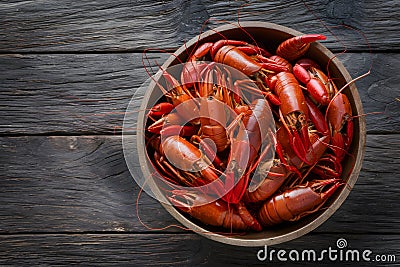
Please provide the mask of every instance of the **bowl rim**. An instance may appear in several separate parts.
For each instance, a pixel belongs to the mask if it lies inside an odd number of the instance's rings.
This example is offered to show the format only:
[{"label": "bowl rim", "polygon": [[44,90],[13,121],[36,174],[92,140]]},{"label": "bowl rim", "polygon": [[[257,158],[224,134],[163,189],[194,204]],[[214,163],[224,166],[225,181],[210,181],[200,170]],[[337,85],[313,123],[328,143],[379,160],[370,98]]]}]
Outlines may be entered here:
[{"label": "bowl rim", "polygon": [[[304,235],[314,230],[331,217],[346,199],[357,180],[360,172],[365,153],[366,135],[366,126],[365,117],[358,117],[359,125],[358,148],[353,152],[357,154],[352,171],[347,181],[347,184],[330,206],[317,217],[309,223],[290,232],[274,237],[269,237],[253,239],[240,238],[244,236],[228,236],[212,232],[196,224],[184,216],[175,208],[171,205],[161,202],[161,204],[173,217],[186,227],[199,234],[215,241],[231,245],[239,246],[252,247],[268,245],[274,245],[292,240]],[[230,30],[240,30],[238,23],[229,23],[207,31],[200,34],[194,37],[179,48],[166,60],[162,66],[163,70],[167,68],[176,60],[176,56],[181,54],[203,40],[203,39],[216,34],[216,32],[222,32]],[[293,36],[303,35],[303,33],[287,27],[273,23],[258,21],[246,21],[240,23],[240,27],[245,28],[259,28],[277,31]],[[331,64],[337,67],[347,83],[352,79],[346,68],[334,54],[322,44],[317,42],[313,44],[313,49],[321,50],[320,52],[331,58]],[[356,110],[356,114],[363,114],[363,109],[361,100],[355,84],[353,82],[349,87]],[[153,80],[147,88],[153,88],[146,91],[142,101],[142,107],[147,104],[155,88],[155,83]],[[143,174],[149,174],[146,165],[147,158],[142,155],[138,155]],[[150,180],[149,185],[155,195],[162,195],[157,186]],[[145,154],[143,135],[138,135],[137,142],[138,148],[142,148]],[[138,125],[144,125],[144,113],[138,115]],[[155,80],[161,77],[156,75]],[[140,154],[141,149],[137,149]]]}]

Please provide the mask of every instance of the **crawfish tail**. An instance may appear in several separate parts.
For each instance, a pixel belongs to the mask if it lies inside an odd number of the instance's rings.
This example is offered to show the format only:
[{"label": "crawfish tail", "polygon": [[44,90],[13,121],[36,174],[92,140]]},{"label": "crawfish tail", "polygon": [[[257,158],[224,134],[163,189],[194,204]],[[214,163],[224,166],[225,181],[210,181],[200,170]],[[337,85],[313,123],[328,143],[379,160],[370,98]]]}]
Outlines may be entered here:
[{"label": "crawfish tail", "polygon": [[267,199],[273,195],[282,185],[287,178],[292,172],[287,171],[286,167],[282,164],[276,166],[272,166],[267,176],[257,189],[251,192],[250,193],[247,189],[244,196],[244,202],[258,202],[263,201]]},{"label": "crawfish tail", "polygon": [[246,224],[248,227],[256,231],[261,231],[262,229],[262,227],[256,218],[254,218],[243,203],[244,202],[240,202],[236,205],[237,211],[238,213],[241,218]]},{"label": "crawfish tail", "polygon": [[340,131],[345,123],[347,119],[347,118],[352,116],[352,111],[350,103],[346,95],[341,93],[339,93],[332,101],[328,110],[328,112],[327,117],[329,122],[335,131]]},{"label": "crawfish tail", "polygon": [[200,120],[201,124],[202,138],[210,138],[215,144],[218,152],[225,150],[230,143],[225,129],[227,120],[227,115],[225,111],[225,105],[221,102],[213,97],[206,98],[202,98],[201,103],[200,112],[201,118]]}]

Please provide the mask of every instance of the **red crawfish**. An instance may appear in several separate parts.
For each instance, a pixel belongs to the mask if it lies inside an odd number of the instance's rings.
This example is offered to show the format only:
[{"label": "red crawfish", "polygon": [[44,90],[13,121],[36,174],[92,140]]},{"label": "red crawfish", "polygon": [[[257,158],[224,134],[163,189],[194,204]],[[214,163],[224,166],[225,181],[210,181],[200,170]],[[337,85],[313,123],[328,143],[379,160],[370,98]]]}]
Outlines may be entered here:
[{"label": "red crawfish", "polygon": [[[232,109],[241,104],[241,91],[235,91],[236,87],[233,86],[233,81],[236,77],[232,77],[231,71],[225,66],[223,66],[214,62],[208,63],[203,63],[207,65],[202,66],[201,70],[191,70],[196,73],[187,74],[183,76],[182,80],[187,79],[192,79],[196,78],[196,80],[191,80],[190,82],[184,81],[188,84],[190,84],[193,89],[195,95],[200,98],[205,97],[213,96],[218,100],[223,102],[227,105],[232,108]],[[194,64],[199,64],[196,60]]]},{"label": "red crawfish", "polygon": [[324,106],[328,105],[330,101],[334,95],[337,91],[335,84],[317,67],[315,67],[316,63],[314,64],[309,60],[305,61],[304,59],[298,61],[293,68],[293,73],[300,82],[306,85],[307,90],[312,98],[318,103]]},{"label": "red crawfish", "polygon": [[276,52],[277,55],[282,57],[286,59],[287,60],[291,61],[301,57],[302,56],[306,53],[310,45],[310,43],[320,40],[325,40],[326,36],[319,34],[305,34],[307,35],[298,36],[290,38],[280,44],[277,49]]},{"label": "red crawfish", "polygon": [[[342,172],[342,168],[340,163],[335,156],[329,153],[327,149],[331,139],[327,125],[322,127],[327,129],[324,134],[317,130],[316,131],[312,130],[309,135],[312,146],[308,150],[305,157],[306,157],[308,161],[312,163],[312,167],[311,172],[317,175],[322,179],[335,178],[339,178]],[[288,170],[298,174],[299,170],[308,165],[298,157],[291,148],[287,132],[281,127],[276,131],[277,141],[277,146],[276,151],[279,158]],[[303,179],[304,179],[303,175],[297,175]]]},{"label": "red crawfish", "polygon": [[[167,159],[164,159],[165,163],[170,170],[175,173],[179,177],[171,177],[172,179],[176,178],[179,183],[190,186],[203,186],[216,181],[206,189],[211,189],[213,193],[219,196],[223,196],[224,191],[222,182],[218,180],[219,176],[215,173],[215,169],[199,149],[182,137],[176,135],[174,136],[170,136],[164,139],[158,144],[153,145],[156,151]],[[190,180],[186,180],[185,177],[190,177]],[[196,175],[195,173],[199,173],[201,175]]]},{"label": "red crawfish", "polygon": [[[263,144],[268,136],[267,132],[272,119],[270,115],[271,114],[268,103],[265,99],[255,99],[252,104],[252,109],[245,113],[243,117],[236,137],[232,139],[231,147],[226,174],[226,188],[233,188],[223,199],[229,203],[238,203],[243,196],[249,183],[250,173],[259,162],[256,158]],[[264,148],[265,152],[269,148]]]},{"label": "red crawfish", "polygon": [[[303,175],[299,174],[299,170],[303,167],[308,165],[296,155],[290,144],[289,138],[286,130],[281,127],[276,131],[277,141],[277,146],[276,151],[279,158],[284,165],[289,171],[294,172],[300,177]],[[329,144],[330,140],[330,135],[320,136],[315,133],[310,133],[309,137],[311,144],[305,155],[306,159],[314,165],[322,156],[326,150]]]},{"label": "red crawfish", "polygon": [[[276,60],[276,55],[273,59],[269,53],[261,47],[249,44],[247,42],[234,40],[220,40],[214,43],[206,43],[199,46],[186,64],[182,75],[182,79],[185,83],[192,84],[193,79],[199,79],[201,76],[200,72],[204,72],[206,67],[205,67],[204,63],[197,63],[200,58],[204,58],[209,54],[210,58],[216,62],[228,65],[241,71],[248,76],[255,76],[262,85],[261,81],[267,82],[268,77],[265,75],[271,72],[278,72],[291,70],[280,60]],[[265,87],[263,92],[274,105],[279,105],[279,100],[274,97],[271,92]],[[237,86],[235,86],[235,101],[239,103],[241,93]],[[196,68],[191,65],[196,65]],[[201,64],[201,68],[198,66]]]},{"label": "red crawfish", "polygon": [[203,194],[196,194],[188,192],[177,191],[173,191],[174,195],[168,198],[172,204],[180,210],[199,220],[207,225],[215,226],[238,231],[242,231],[252,229],[256,231],[260,231],[263,229],[257,220],[250,214],[245,206],[241,202],[237,205],[229,205],[221,199],[214,201],[207,195]]},{"label": "red crawfish", "polygon": [[309,116],[309,126],[308,137],[311,144],[305,154],[306,162],[299,158],[292,147],[288,131],[282,126],[276,131],[277,145],[276,151],[279,158],[286,167],[291,171],[298,173],[299,172],[295,170],[299,170],[306,165],[314,165],[322,156],[326,150],[331,139],[328,126],[322,113],[314,103],[307,97],[305,98]]},{"label": "red crawfish", "polygon": [[237,49],[241,51],[247,55],[261,55],[265,57],[268,57],[272,55],[267,51],[261,47],[250,44],[244,41],[236,40],[224,39],[226,40],[220,40],[214,43],[214,44],[210,50],[211,56],[213,58],[215,58],[216,54],[219,50],[221,47],[229,45],[237,47]]},{"label": "red crawfish", "polygon": [[201,74],[201,78],[198,84],[198,88],[196,90],[197,95],[200,97],[209,97],[211,96],[222,102],[232,108],[233,108],[241,102],[237,99],[236,94],[233,97],[233,92],[234,88],[232,82],[233,82],[231,72],[223,66],[214,63],[210,63],[203,71]]},{"label": "red crawfish", "polygon": [[[288,71],[288,68],[273,61],[271,62],[259,62],[255,60],[251,57],[234,46],[227,45],[221,47],[215,54],[214,61],[220,63],[225,64],[238,70],[242,72],[246,75],[255,78],[256,84],[260,84],[269,83],[267,74]],[[279,99],[269,91],[268,87],[260,87],[261,91],[256,92],[264,94],[271,103],[275,105],[280,105]]]},{"label": "red crawfish", "polygon": [[236,47],[231,45],[227,45],[222,47],[215,53],[214,61],[220,63],[225,64],[241,71],[245,74],[249,76],[255,75],[258,72],[265,70],[275,71],[279,72],[284,71],[288,71],[287,68],[274,62],[270,62],[266,63],[262,62],[258,62]]},{"label": "red crawfish", "polygon": [[289,189],[280,194],[275,195],[262,206],[258,214],[259,221],[264,226],[276,225],[285,221],[295,221],[311,213],[318,211],[333,194],[343,183],[343,181],[339,179],[331,179],[327,180],[315,180],[304,185],[300,185]]},{"label": "red crawfish", "polygon": [[[199,111],[198,104],[193,98],[190,92],[185,85],[182,85],[171,75],[163,69],[162,74],[166,81],[167,86],[171,90],[167,91],[161,84],[158,83],[160,89],[166,97],[168,97],[172,103],[164,102],[156,104],[149,112],[149,117],[156,116],[162,116],[162,117],[149,126],[146,130],[152,133],[160,134],[162,129],[164,135],[170,135],[179,134],[185,136],[190,136],[196,133],[198,129],[196,126],[200,124],[199,118],[194,117],[193,114],[198,114]],[[189,125],[179,126],[189,121]]]},{"label": "red crawfish", "polygon": [[[314,103],[306,96],[306,102],[309,109],[309,116],[316,130],[315,134],[322,137],[318,139],[319,145],[312,150],[314,156],[313,164],[316,161],[314,168],[312,168],[311,172],[316,174],[320,177],[325,179],[332,178],[339,178],[342,172],[342,167],[338,158],[333,154],[329,153],[326,149],[328,145],[331,140],[331,136],[329,128],[325,118],[322,113]],[[336,146],[332,147],[335,149]]]},{"label": "red crawfish", "polygon": [[182,125],[184,121],[178,114],[177,112],[173,112],[163,116],[163,117],[151,124],[147,129],[150,133],[158,134],[162,134],[164,137],[172,135],[191,136],[197,133],[198,129],[195,125]]},{"label": "red crawfish", "polygon": [[167,71],[163,70],[162,73],[167,85],[170,90],[168,91],[160,85],[159,86],[164,95],[169,98],[176,111],[178,112],[180,117],[182,117],[185,121],[189,121],[193,124],[199,124],[199,119],[193,119],[193,114],[198,114],[199,110],[198,109],[198,103],[194,100],[193,96],[188,88],[183,84],[181,84],[170,74]]},{"label": "red crawfish", "polygon": [[224,150],[228,147],[230,143],[226,130],[227,119],[227,115],[226,106],[215,98],[211,96],[206,98],[202,98],[200,108],[201,136],[202,139],[206,138],[210,138],[215,143],[217,151],[220,152]]},{"label": "red crawfish", "polygon": [[216,53],[222,46],[229,45],[235,46],[239,50],[247,54],[260,54],[264,56],[271,56],[268,52],[262,48],[250,44],[244,41],[232,40],[220,40],[214,43],[209,42],[196,46],[194,50],[187,61],[182,71],[181,78],[182,83],[190,87],[195,84],[193,83],[200,80],[201,74],[208,65],[205,61],[200,61],[203,59],[214,59]]},{"label": "red crawfish", "polygon": [[[195,100],[189,95],[185,85],[180,85],[176,79],[165,71],[163,74],[169,84],[174,86],[174,89],[167,93],[174,104],[175,105],[165,102],[156,105],[150,110],[149,115],[153,115],[164,116],[148,127],[147,131],[154,133],[159,134],[162,128],[169,125],[169,129],[164,129],[164,132],[172,132],[179,128],[178,126],[189,121],[191,125],[187,125],[183,126],[181,135],[186,136],[194,135],[196,130],[198,130],[193,124],[198,125],[200,121],[197,115],[199,114],[199,105],[203,110],[209,105],[202,105],[198,99]],[[217,76],[217,84],[226,83],[222,73],[220,69],[211,64],[204,69],[205,75],[197,82],[198,86],[198,90],[197,95],[202,98],[210,97],[214,96],[225,103],[229,102],[229,92],[226,86],[220,86],[218,90],[214,90],[215,86],[213,77],[214,71]],[[208,128],[204,130],[206,131],[210,128],[204,125],[209,125],[203,120],[203,128]],[[169,112],[174,111],[173,114]]]},{"label": "red crawfish", "polygon": [[331,142],[333,151],[339,162],[344,158],[346,152],[349,148],[352,141],[353,135],[353,130],[352,109],[349,101],[346,95],[339,92],[331,101],[327,108],[327,117],[331,131],[332,140]]},{"label": "red crawfish", "polygon": [[228,117],[227,106],[223,103],[211,96],[205,98],[201,98],[200,103],[200,136],[196,135],[192,135],[191,141],[199,144],[208,158],[213,161],[216,167],[224,168],[225,164],[220,160],[216,153],[224,151],[230,145],[230,141],[227,134],[226,127]]},{"label": "red crawfish", "polygon": [[311,164],[306,157],[306,151],[310,148],[310,143],[308,129],[308,109],[304,95],[296,79],[292,73],[282,72],[276,75],[277,79],[274,90],[281,103],[280,107],[281,121],[288,133],[290,144],[293,150],[300,159],[308,164]]}]

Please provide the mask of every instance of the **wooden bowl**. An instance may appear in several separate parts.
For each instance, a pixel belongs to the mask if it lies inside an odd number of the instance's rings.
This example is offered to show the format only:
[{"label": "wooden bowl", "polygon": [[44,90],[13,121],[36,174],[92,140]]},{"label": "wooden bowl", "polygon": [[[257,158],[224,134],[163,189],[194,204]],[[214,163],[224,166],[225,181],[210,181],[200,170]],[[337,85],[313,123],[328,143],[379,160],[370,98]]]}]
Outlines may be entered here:
[{"label": "wooden bowl", "polygon": [[[166,210],[176,219],[185,226],[202,235],[213,240],[228,244],[240,246],[259,246],[276,244],[288,241],[299,237],[315,229],[329,218],[341,205],[349,194],[359,175],[365,151],[366,133],[365,118],[363,116],[354,118],[354,137],[349,152],[353,157],[347,156],[343,161],[343,179],[347,182],[347,186],[341,187],[328,201],[325,206],[328,207],[302,219],[297,222],[275,227],[261,232],[250,232],[244,235],[234,236],[227,236],[213,232],[206,226],[192,221],[189,217],[184,215],[172,206],[166,204],[161,201]],[[263,44],[269,51],[274,52],[279,43],[291,37],[302,35],[302,33],[286,27],[274,24],[256,21],[258,22],[241,22],[241,26],[259,43]],[[244,31],[233,24],[229,24],[204,33],[194,38],[181,47],[174,53],[180,60],[185,61],[197,42],[214,42],[222,38],[220,34],[229,39],[252,41]],[[337,78],[335,82],[339,89],[352,79],[347,70],[337,58],[325,47],[319,43],[313,43],[305,56],[314,60],[322,66],[326,66],[329,60],[331,60],[329,67],[331,76]],[[147,159],[144,135],[138,133],[137,146],[141,168],[145,177],[151,177],[151,164]],[[353,83],[343,91],[348,96],[354,116],[363,114],[362,104],[357,89]],[[159,91],[152,81],[144,96],[141,110],[149,109],[159,96]],[[171,56],[163,65],[163,69],[178,64],[179,60],[175,56]],[[146,122],[145,112],[141,112],[138,116],[138,129],[143,129]],[[159,189],[153,182],[149,181],[150,188],[157,197],[164,198]]]}]

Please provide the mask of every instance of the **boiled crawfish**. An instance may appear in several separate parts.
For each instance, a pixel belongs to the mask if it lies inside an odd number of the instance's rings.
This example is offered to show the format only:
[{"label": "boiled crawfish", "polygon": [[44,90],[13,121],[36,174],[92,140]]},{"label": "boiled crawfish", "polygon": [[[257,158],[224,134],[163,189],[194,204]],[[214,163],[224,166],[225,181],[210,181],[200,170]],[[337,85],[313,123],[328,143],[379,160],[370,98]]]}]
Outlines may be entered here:
[{"label": "boiled crawfish", "polygon": [[262,229],[258,221],[249,213],[244,205],[240,203],[236,206],[232,205],[230,206],[222,200],[211,201],[207,195],[201,194],[194,194],[186,192],[181,192],[177,191],[169,199],[173,205],[182,211],[187,213],[193,217],[208,225],[220,227],[233,230],[240,230],[240,231],[252,229],[256,231],[261,231]]},{"label": "boiled crawfish", "polygon": [[260,162],[255,160],[263,144],[268,137],[268,133],[263,132],[269,128],[269,123],[272,118],[268,116],[269,112],[268,111],[269,107],[268,102],[264,99],[257,99],[252,103],[252,108],[245,113],[242,120],[243,124],[239,129],[237,136],[233,138],[226,174],[226,184],[227,188],[231,188],[235,184],[232,190],[228,194],[224,196],[224,200],[231,203],[238,203],[245,193],[250,177],[250,171]]},{"label": "boiled crawfish", "polygon": [[280,110],[281,114],[281,120],[288,132],[291,146],[299,158],[306,163],[311,164],[306,157],[306,151],[310,148],[310,143],[308,131],[308,109],[304,95],[294,75],[290,73],[283,72],[278,74],[276,84],[274,89],[281,102]]},{"label": "boiled crawfish", "polygon": [[338,179],[331,179],[329,180],[317,180],[289,189],[282,193],[274,196],[264,204],[260,210],[258,215],[260,223],[264,226],[271,226],[286,221],[295,221],[307,215],[317,211],[337,189],[344,183]]},{"label": "boiled crawfish", "polygon": [[353,130],[352,111],[350,103],[346,95],[339,92],[332,100],[328,107],[327,114],[328,119],[332,137],[332,150],[340,162],[344,157],[351,144],[353,136]]},{"label": "boiled crawfish", "polygon": [[[157,162],[157,165],[163,165],[176,175],[173,177],[169,177],[170,179],[188,186],[202,186],[210,184],[207,188],[211,190],[209,193],[215,194],[221,197],[224,195],[224,187],[221,181],[219,181],[219,176],[215,173],[215,169],[199,149],[185,139],[177,135],[173,135],[152,143],[152,145],[158,154],[162,155],[162,162]],[[200,173],[200,175],[196,175],[192,173]]]}]

